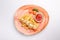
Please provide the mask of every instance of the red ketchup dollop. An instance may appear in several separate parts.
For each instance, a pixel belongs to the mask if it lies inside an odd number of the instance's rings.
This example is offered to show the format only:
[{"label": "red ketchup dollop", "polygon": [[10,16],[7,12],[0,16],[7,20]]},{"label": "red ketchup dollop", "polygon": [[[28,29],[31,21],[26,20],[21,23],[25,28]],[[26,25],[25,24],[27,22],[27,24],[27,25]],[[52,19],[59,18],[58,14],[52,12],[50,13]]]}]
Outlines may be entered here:
[{"label": "red ketchup dollop", "polygon": [[36,21],[39,22],[41,21],[42,17],[42,15],[41,14],[37,14],[36,17]]}]

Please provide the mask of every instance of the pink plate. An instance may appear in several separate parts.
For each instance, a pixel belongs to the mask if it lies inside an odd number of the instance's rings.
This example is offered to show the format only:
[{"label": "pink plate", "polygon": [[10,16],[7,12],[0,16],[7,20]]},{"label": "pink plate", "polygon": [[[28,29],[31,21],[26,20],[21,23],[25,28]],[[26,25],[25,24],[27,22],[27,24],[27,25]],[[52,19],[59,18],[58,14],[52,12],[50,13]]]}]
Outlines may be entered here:
[{"label": "pink plate", "polygon": [[[14,16],[14,22],[16,27],[18,31],[26,35],[32,35],[37,33],[41,31],[45,28],[48,23],[49,19],[48,13],[42,8],[38,6],[34,5],[25,5],[21,7],[16,11],[16,12]],[[44,17],[43,21],[44,22],[40,23],[39,27],[36,31],[30,30],[28,28],[28,30],[21,26],[21,24],[19,20],[19,18],[25,14],[26,13],[27,14],[28,13],[28,9],[33,9],[31,8],[36,8],[43,13]]]}]

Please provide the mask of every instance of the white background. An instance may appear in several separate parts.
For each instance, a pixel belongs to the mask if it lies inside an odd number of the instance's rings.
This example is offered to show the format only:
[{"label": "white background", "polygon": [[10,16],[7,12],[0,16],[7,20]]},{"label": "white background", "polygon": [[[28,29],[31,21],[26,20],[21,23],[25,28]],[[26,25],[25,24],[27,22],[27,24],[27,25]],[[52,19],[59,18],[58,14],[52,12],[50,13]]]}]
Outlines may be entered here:
[{"label": "white background", "polygon": [[[60,40],[60,0],[0,0],[0,40]],[[13,20],[15,11],[20,7],[23,5],[27,5],[28,4],[33,4],[38,5],[44,8],[48,13],[50,18],[49,17],[49,22],[46,28],[41,32],[35,35],[29,36],[24,35],[18,32],[15,27],[14,24]]]}]

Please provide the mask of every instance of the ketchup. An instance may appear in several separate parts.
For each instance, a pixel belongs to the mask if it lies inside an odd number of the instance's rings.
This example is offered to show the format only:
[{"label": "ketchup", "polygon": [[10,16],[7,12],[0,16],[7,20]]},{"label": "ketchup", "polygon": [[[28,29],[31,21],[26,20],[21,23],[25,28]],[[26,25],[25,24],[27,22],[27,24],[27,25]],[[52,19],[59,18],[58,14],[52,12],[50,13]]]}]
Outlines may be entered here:
[{"label": "ketchup", "polygon": [[42,19],[42,15],[41,14],[37,14],[36,16],[36,20],[39,21]]}]

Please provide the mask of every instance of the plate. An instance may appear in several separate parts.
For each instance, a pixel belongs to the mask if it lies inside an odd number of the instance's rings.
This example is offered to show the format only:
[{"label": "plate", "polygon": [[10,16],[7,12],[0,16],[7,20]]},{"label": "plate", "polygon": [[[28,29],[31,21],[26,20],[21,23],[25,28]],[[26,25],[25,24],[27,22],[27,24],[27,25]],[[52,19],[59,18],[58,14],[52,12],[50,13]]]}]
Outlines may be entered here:
[{"label": "plate", "polygon": [[[49,21],[49,16],[48,16],[48,13],[45,11],[46,10],[41,7],[35,5],[25,5],[19,8],[16,12],[14,17],[14,20],[15,22],[14,23],[15,23],[15,25],[18,31],[26,35],[32,35],[37,33],[43,30],[46,26],[48,24],[48,21]],[[27,20],[27,18],[25,19],[25,17],[24,17],[24,20],[22,20],[22,18],[21,17],[24,16],[25,14],[27,15],[27,14],[29,14],[28,17],[31,15],[33,19],[34,19],[35,16],[36,16],[37,14],[41,14],[42,15],[42,22],[41,23],[38,23],[37,21],[35,26],[36,26],[35,29],[37,27],[36,25],[37,25],[37,23],[39,24],[39,27],[36,29],[36,31],[31,30],[32,28],[31,29],[26,29],[26,28],[24,28],[26,26],[22,27],[22,23],[20,22],[20,18],[21,18],[21,20],[25,23],[27,23],[28,21],[26,21]],[[36,12],[36,14],[33,14],[33,11]],[[30,24],[28,23],[28,27],[31,23]],[[33,10],[34,9],[34,10]],[[37,10],[38,10],[38,11]],[[37,12],[36,11],[37,11]],[[39,11],[39,12],[38,11]],[[31,18],[30,18],[31,19]],[[25,22],[26,21],[26,22]],[[27,24],[26,24],[27,25]],[[30,27],[31,27],[31,26]],[[33,27],[34,27],[34,26]]]}]

